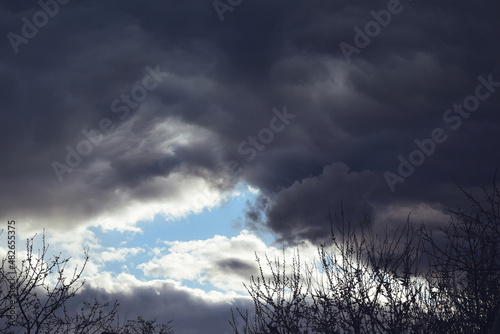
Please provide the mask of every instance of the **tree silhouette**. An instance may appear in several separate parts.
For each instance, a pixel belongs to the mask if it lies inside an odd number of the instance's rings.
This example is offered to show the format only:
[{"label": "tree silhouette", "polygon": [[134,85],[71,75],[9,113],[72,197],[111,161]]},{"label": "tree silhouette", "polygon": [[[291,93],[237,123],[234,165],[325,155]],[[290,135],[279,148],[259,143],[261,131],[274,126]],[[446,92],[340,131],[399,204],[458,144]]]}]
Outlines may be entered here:
[{"label": "tree silhouette", "polygon": [[146,320],[139,316],[137,319],[131,320],[126,321],[124,325],[117,325],[110,334],[174,334],[172,327],[170,326],[170,322],[166,324],[157,324],[155,320]]},{"label": "tree silhouette", "polygon": [[48,255],[48,246],[43,235],[42,248],[36,255],[33,250],[34,237],[27,240],[26,245],[27,255],[19,267],[13,259],[4,258],[0,270],[0,332],[8,334],[20,333],[33,334],[98,334],[105,333],[128,334],[172,334],[171,326],[155,324],[155,321],[147,321],[140,317],[136,320],[131,320],[120,326],[117,315],[118,309],[118,303],[100,303],[95,299],[90,303],[86,301],[81,309],[72,314],[68,310],[67,304],[70,299],[74,298],[85,282],[80,278],[89,260],[88,250],[84,250],[84,262],[81,268],[76,267],[72,270],[67,270],[68,258],[62,258],[60,254],[49,260]]},{"label": "tree silhouette", "polygon": [[440,310],[442,325],[448,328],[447,333],[487,333],[492,327],[500,307],[500,194],[495,175],[489,187],[480,186],[480,196],[474,195],[457,184],[462,193],[467,197],[470,206],[465,209],[449,209],[452,218],[447,227],[440,230],[446,242],[442,245],[434,240],[432,233],[426,232],[424,236],[428,245],[431,270],[427,276],[429,284],[436,293],[433,295],[436,302],[448,306]]},{"label": "tree silhouette", "polygon": [[340,217],[330,218],[331,229],[331,242],[318,247],[319,265],[301,265],[298,251],[294,257],[290,267],[286,267],[286,259],[271,261],[266,257],[268,267],[273,274],[266,276],[259,258],[260,276],[251,278],[247,290],[254,302],[253,312],[232,309],[231,325],[235,334],[277,333],[281,334],[346,333],[360,334],[365,333],[499,333],[500,321],[497,316],[500,311],[500,192],[494,175],[490,187],[483,186],[479,195],[473,195],[458,184],[459,189],[466,197],[470,205],[463,209],[449,209],[450,219],[447,226],[433,232],[423,224],[414,224],[409,219],[392,233],[386,228],[381,235],[374,232],[371,222],[367,218],[357,225],[346,219],[342,208]]}]

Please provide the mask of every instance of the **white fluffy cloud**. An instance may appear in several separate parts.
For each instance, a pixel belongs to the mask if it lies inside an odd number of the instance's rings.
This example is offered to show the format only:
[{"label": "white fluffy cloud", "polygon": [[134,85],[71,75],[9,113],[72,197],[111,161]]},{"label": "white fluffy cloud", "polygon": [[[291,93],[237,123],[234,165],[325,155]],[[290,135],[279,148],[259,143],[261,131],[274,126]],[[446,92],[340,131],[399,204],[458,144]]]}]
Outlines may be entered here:
[{"label": "white fluffy cloud", "polygon": [[123,262],[126,260],[127,256],[133,256],[146,251],[142,248],[138,247],[130,248],[118,248],[110,247],[104,251],[99,253],[97,258],[104,262],[114,261],[118,261]]},{"label": "white fluffy cloud", "polygon": [[[267,245],[254,234],[243,230],[238,236],[231,238],[220,236],[205,240],[165,242],[167,246],[167,252],[158,253],[149,262],[139,265],[138,268],[143,270],[146,276],[173,279],[177,281],[195,281],[202,284],[207,283],[222,291],[234,291],[242,293],[246,292],[242,283],[247,283],[252,275],[259,275],[259,269],[256,260],[256,255],[262,260],[264,272],[269,273],[265,260],[266,255],[271,259],[285,255],[288,259],[292,259],[295,248],[280,249]],[[316,255],[316,247],[307,242],[300,246],[301,259],[305,262],[311,262]]]}]

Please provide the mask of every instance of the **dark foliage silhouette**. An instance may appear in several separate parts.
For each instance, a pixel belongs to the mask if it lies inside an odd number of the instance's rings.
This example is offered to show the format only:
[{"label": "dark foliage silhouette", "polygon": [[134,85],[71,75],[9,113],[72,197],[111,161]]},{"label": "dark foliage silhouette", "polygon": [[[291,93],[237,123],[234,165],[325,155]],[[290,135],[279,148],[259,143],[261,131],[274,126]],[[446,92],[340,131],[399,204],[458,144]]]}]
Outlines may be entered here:
[{"label": "dark foliage silhouette", "polygon": [[130,320],[121,325],[117,316],[118,308],[118,301],[113,303],[85,302],[80,310],[71,313],[68,308],[68,301],[76,296],[85,283],[81,277],[89,259],[88,250],[84,250],[84,261],[81,268],[76,267],[72,270],[66,268],[69,258],[61,258],[61,254],[48,259],[48,246],[43,235],[42,248],[35,254],[33,250],[34,237],[26,241],[26,257],[19,266],[13,261],[3,258],[0,270],[0,332],[8,334],[21,333],[32,334],[99,334],[103,333],[130,334],[173,334],[172,328],[167,324],[157,324],[153,321],[144,320],[140,316],[135,320]]},{"label": "dark foliage silhouette", "polygon": [[468,199],[469,206],[465,208],[448,209],[451,218],[446,226],[434,231],[422,224],[411,223],[410,215],[403,225],[391,231],[387,228],[380,234],[376,232],[368,218],[358,224],[346,219],[342,208],[339,216],[330,217],[331,231],[331,241],[318,248],[318,264],[309,265],[301,264],[299,252],[293,257],[291,265],[287,265],[285,258],[270,260],[266,257],[266,265],[272,275],[267,275],[259,258],[260,275],[252,278],[246,288],[254,303],[254,309],[249,312],[238,309],[232,311],[231,325],[235,334],[271,334],[409,333],[499,333],[500,321],[497,316],[500,312],[500,193],[494,176],[490,186],[479,187],[480,193],[474,195],[457,184],[459,189]]}]

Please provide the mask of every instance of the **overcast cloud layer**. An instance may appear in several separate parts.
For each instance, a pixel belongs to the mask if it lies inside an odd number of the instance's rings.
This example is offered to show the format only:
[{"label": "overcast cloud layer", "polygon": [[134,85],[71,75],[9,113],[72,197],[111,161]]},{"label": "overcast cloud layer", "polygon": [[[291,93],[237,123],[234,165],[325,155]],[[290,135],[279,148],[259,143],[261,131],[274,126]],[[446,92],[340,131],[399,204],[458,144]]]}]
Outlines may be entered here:
[{"label": "overcast cloud layer", "polygon": [[[90,226],[135,231],[139,219],[151,219],[160,212],[172,219],[215,206],[226,199],[240,180],[260,190],[260,197],[248,206],[246,228],[272,231],[280,242],[322,241],[329,231],[328,210],[338,212],[342,199],[347,215],[357,220],[367,214],[377,223],[402,223],[411,210],[413,219],[437,222],[447,218],[441,208],[461,203],[453,179],[470,188],[486,182],[500,164],[498,132],[500,125],[500,6],[497,2],[449,1],[243,1],[226,12],[209,1],[67,1],[35,31],[24,25],[45,17],[35,14],[43,8],[35,1],[4,0],[0,5],[0,28],[4,39],[0,43],[0,214],[2,221],[15,217],[27,232],[43,228],[68,233],[81,231]],[[151,274],[169,259],[159,256],[142,268]],[[247,273],[245,264],[221,261],[217,264]],[[391,16],[378,15],[382,9]]]}]

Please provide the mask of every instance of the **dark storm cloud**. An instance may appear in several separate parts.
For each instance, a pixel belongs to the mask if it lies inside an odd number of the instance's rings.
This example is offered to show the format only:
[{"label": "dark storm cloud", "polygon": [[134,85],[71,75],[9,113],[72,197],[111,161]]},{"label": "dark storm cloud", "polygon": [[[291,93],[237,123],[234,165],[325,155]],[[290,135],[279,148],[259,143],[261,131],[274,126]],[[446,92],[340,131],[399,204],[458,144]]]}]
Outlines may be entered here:
[{"label": "dark storm cloud", "polygon": [[329,237],[330,224],[328,214],[329,207],[336,210],[333,212],[339,212],[343,204],[346,215],[354,220],[361,220],[364,214],[372,214],[372,208],[368,205],[372,193],[380,180],[378,175],[371,171],[355,172],[350,171],[348,166],[342,163],[335,163],[329,166],[325,167],[321,175],[317,177],[310,177],[296,182],[276,195],[273,199],[272,204],[265,207],[261,205],[253,207],[247,212],[247,219],[253,221],[260,220],[260,211],[266,211],[268,220],[268,227],[277,232],[284,241],[300,241],[306,239],[310,239],[317,242],[322,242]]},{"label": "dark storm cloud", "polygon": [[[367,213],[378,224],[401,224],[411,211],[412,219],[436,225],[447,217],[441,207],[463,203],[453,183],[453,177],[467,188],[486,182],[500,164],[498,133],[500,117],[500,91],[495,91],[454,130],[442,118],[447,109],[475,94],[479,76],[500,82],[499,4],[494,1],[401,1],[402,10],[347,62],[339,45],[343,42],[355,45],[356,27],[364,32],[366,23],[375,20],[370,11],[386,10],[390,1],[244,1],[220,20],[211,1],[69,1],[26,43],[19,44],[17,54],[6,34],[22,35],[23,24],[41,10],[39,3],[7,0],[0,3],[0,153],[0,219],[16,219],[23,229],[46,227],[54,232],[93,223],[102,215],[120,222],[133,214],[138,203],[151,204],[154,210],[179,206],[176,198],[192,199],[199,186],[191,180],[200,177],[215,191],[229,191],[240,178],[262,191],[255,203],[250,203],[245,217],[250,228],[274,231],[279,241],[294,243],[304,240],[321,241],[329,235],[328,211],[339,213],[341,200],[347,216],[358,221]],[[124,278],[122,288],[130,287],[129,293],[109,295],[108,300],[119,299],[122,311],[163,322],[174,319],[177,333],[226,333],[230,316],[228,303],[205,299],[173,285],[160,283],[128,284]],[[398,173],[399,155],[407,159],[417,147],[414,141],[429,139],[434,128],[444,128],[449,139],[435,146],[435,151],[391,192],[383,173]],[[237,147],[270,126],[274,108],[282,111],[284,107],[295,116],[251,161]],[[75,151],[87,138],[81,131],[113,127],[104,137],[93,137],[92,151],[59,181],[51,165],[54,161],[67,165],[68,146]],[[150,73],[147,67],[166,73],[144,100],[126,103],[126,97],[138,92]],[[212,270],[246,278],[253,265],[232,258],[217,263]],[[235,174],[227,163],[233,159],[241,169]],[[103,296],[89,287],[83,297]],[[251,308],[249,301],[241,299],[232,305]]]},{"label": "dark storm cloud", "polygon": [[[27,44],[20,44],[17,55],[6,36],[0,48],[1,149],[2,153],[0,207],[5,217],[20,216],[67,229],[69,223],[84,224],[112,208],[118,210],[133,201],[146,201],[162,194],[179,192],[179,184],[163,189],[154,186],[155,181],[179,173],[185,177],[203,177],[216,189],[229,190],[240,177],[261,190],[270,200],[259,219],[255,210],[249,210],[250,221],[261,220],[283,240],[316,239],[328,231],[327,211],[338,209],[340,198],[354,218],[424,203],[451,205],[458,197],[453,193],[452,176],[468,187],[485,181],[499,164],[497,136],[500,94],[494,91],[455,131],[442,119],[445,111],[475,92],[479,76],[500,82],[498,4],[491,2],[479,4],[467,1],[444,2],[400,1],[401,11],[348,62],[339,45],[343,42],[355,45],[356,27],[364,32],[366,23],[375,20],[370,11],[386,10],[390,1],[310,2],[244,2],[220,20],[210,1],[170,2],[105,1],[70,2],[60,6],[59,11]],[[416,147],[414,141],[429,138],[434,128],[443,128],[449,137],[392,193],[383,176],[386,171],[397,173],[399,154],[407,158]],[[51,165],[55,160],[66,165],[67,145],[75,150],[84,137],[82,130],[99,129],[101,120],[110,119],[114,128],[60,183]],[[298,116],[249,162],[237,147],[269,126],[273,108],[284,109]],[[30,19],[41,7],[37,4],[22,6],[11,0],[1,4],[2,32],[21,34],[24,16]],[[146,99],[130,109],[125,121],[112,107],[128,108],[122,94],[131,94],[148,74],[147,67],[167,73],[156,89],[148,90]],[[232,177],[224,167],[229,160],[237,160],[242,173]]]}]

